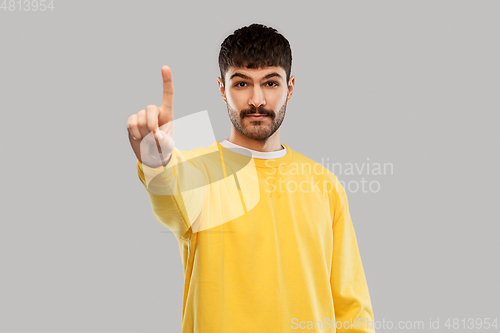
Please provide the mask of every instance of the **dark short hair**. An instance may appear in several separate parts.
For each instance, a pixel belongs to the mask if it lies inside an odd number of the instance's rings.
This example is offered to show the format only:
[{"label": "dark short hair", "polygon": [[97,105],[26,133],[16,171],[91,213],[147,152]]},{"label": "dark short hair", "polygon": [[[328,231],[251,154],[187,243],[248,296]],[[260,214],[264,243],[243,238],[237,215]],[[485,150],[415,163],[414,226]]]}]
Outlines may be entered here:
[{"label": "dark short hair", "polygon": [[252,69],[263,68],[269,66],[278,66],[283,68],[286,73],[286,79],[287,85],[290,78],[292,59],[292,53],[288,40],[275,29],[261,24],[253,24],[237,29],[222,42],[218,60],[222,81],[225,87],[225,74],[230,66],[237,67],[244,67]]}]

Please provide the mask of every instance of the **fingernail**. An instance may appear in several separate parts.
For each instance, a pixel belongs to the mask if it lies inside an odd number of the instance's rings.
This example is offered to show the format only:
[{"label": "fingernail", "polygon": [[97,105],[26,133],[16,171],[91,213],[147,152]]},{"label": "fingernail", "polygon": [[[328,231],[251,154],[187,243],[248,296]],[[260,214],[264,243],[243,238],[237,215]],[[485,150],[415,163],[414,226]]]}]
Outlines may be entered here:
[{"label": "fingernail", "polygon": [[163,136],[161,132],[159,130],[157,133],[159,140],[162,140],[163,138]]}]

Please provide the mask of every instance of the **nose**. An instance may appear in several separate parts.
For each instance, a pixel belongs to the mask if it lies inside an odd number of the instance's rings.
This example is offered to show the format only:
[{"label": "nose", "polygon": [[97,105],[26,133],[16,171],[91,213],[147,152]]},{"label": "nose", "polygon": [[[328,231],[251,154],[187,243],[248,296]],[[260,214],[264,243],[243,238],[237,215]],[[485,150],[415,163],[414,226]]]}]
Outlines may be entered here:
[{"label": "nose", "polygon": [[251,105],[254,105],[255,108],[257,108],[262,105],[262,106],[266,104],[266,103],[263,90],[261,88],[259,85],[254,85],[253,93],[249,101],[250,106]]}]

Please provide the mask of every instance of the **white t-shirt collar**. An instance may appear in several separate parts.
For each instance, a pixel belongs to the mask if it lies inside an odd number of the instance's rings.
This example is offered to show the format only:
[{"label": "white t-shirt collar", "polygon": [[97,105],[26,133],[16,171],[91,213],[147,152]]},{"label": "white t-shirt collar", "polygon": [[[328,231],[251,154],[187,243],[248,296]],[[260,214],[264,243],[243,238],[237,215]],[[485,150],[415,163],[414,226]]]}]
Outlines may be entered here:
[{"label": "white t-shirt collar", "polygon": [[[222,146],[233,151],[237,153],[240,153],[237,149],[244,149],[248,151],[252,154],[252,158],[265,159],[275,159],[280,158],[286,155],[287,151],[286,147],[282,145],[281,145],[283,149],[276,151],[266,152],[258,151],[246,148],[239,145],[233,144],[235,143],[229,142],[227,139],[219,143],[222,145]],[[232,150],[236,148],[237,148],[236,150]]]}]

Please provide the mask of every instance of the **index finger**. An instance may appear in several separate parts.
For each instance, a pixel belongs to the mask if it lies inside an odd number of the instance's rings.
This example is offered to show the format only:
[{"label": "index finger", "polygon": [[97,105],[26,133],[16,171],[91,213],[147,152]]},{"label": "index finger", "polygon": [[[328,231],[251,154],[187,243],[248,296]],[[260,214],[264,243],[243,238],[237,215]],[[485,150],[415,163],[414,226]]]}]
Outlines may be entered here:
[{"label": "index finger", "polygon": [[173,120],[173,101],[174,89],[171,70],[169,66],[162,66],[163,90],[163,99],[162,104],[160,108],[160,112],[159,116],[160,124]]}]

